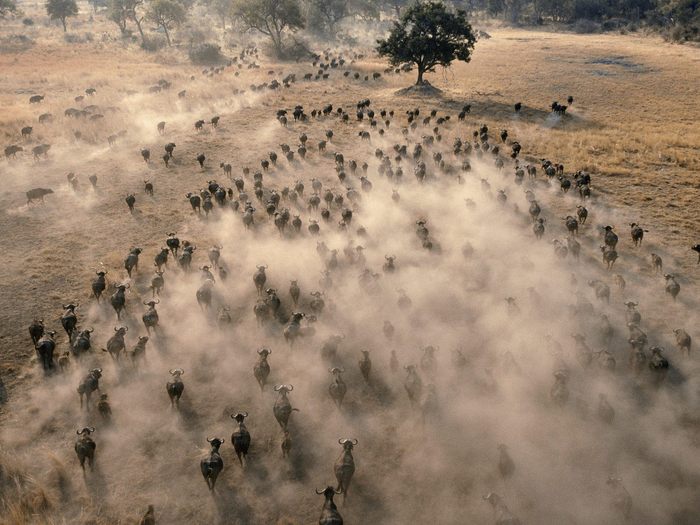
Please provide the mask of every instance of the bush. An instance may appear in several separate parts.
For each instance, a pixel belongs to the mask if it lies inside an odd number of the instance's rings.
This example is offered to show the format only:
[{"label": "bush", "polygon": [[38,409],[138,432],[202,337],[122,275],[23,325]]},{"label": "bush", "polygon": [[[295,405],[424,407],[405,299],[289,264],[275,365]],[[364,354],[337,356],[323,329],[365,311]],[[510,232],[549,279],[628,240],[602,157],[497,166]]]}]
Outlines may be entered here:
[{"label": "bush", "polygon": [[668,39],[674,42],[700,41],[700,27],[692,25],[686,26],[676,25],[670,29],[668,35]]},{"label": "bush", "polygon": [[28,36],[21,34],[14,34],[0,39],[0,53],[16,53],[25,51],[34,46],[35,42]]},{"label": "bush", "polygon": [[24,18],[22,21],[23,25],[28,26],[33,26],[34,24],[34,23],[33,19],[29,18]]},{"label": "bush", "polygon": [[588,19],[580,19],[576,20],[572,26],[573,32],[581,34],[586,34],[595,33],[600,31],[600,24]]},{"label": "bush", "polygon": [[573,17],[576,21],[583,20],[594,20],[602,18],[606,13],[607,7],[607,3],[602,0],[575,0],[573,6],[573,11],[572,13]]},{"label": "bush", "polygon": [[[313,55],[307,43],[302,40],[292,37],[284,40],[281,52],[278,57],[283,60],[293,60],[297,61],[311,57]],[[274,50],[270,50],[270,54],[274,54]]]},{"label": "bush", "polygon": [[141,46],[145,51],[154,52],[159,50],[163,48],[167,45],[167,41],[164,37],[154,36],[150,36],[143,42]]},{"label": "bush", "polygon": [[64,40],[66,43],[77,44],[92,42],[94,38],[92,33],[88,32],[81,36],[81,35],[74,33],[68,33],[64,34]]},{"label": "bush", "polygon": [[217,45],[210,43],[202,43],[204,44],[195,45],[191,47],[188,53],[190,59],[193,63],[200,64],[212,64],[221,62],[224,58],[221,52],[221,48]]},{"label": "bush", "polygon": [[628,22],[626,20],[618,18],[610,18],[612,19],[605,20],[602,24],[602,29],[605,31],[610,31],[618,29],[622,29]]},{"label": "bush", "polygon": [[183,28],[178,31],[178,35],[182,41],[187,42],[190,47],[206,43],[210,33],[202,29],[197,28],[188,26]]}]

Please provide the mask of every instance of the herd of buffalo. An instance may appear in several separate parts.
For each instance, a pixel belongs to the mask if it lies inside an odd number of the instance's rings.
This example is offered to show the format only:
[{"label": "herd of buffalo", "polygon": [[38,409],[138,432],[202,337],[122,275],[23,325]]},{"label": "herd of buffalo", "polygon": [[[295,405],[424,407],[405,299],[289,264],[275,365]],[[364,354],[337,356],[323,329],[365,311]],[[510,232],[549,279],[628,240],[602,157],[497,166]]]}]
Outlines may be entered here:
[{"label": "herd of buffalo", "polygon": [[[264,392],[272,388],[277,395],[270,411],[279,425],[278,454],[287,459],[297,443],[290,420],[295,412],[292,383],[269,383],[275,353],[294,352],[299,346],[316,347],[330,377],[326,393],[338,411],[346,410],[345,395],[353,389],[373,388],[378,352],[356,348],[356,368],[365,386],[345,381],[347,359],[341,359],[345,328],[335,324],[336,335],[323,336],[336,308],[340,282],[355,278],[358,291],[369,298],[392,295],[395,313],[375,320],[389,349],[387,367],[393,375],[404,369],[403,387],[409,407],[420,414],[421,425],[439,425],[440,390],[435,370],[448,366],[458,372],[471,367],[468,347],[453,349],[451,362],[441,360],[437,345],[424,345],[418,364],[394,344],[397,329],[391,315],[408,315],[417,299],[401,286],[400,275],[412,263],[371,243],[372,236],[387,235],[376,220],[366,223],[371,205],[387,210],[404,206],[403,191],[463,195],[463,217],[442,217],[431,199],[424,214],[414,216],[411,251],[439,260],[451,251],[441,221],[470,221],[470,214],[487,205],[497,210],[489,219],[494,227],[515,228],[536,251],[549,250],[552,264],[569,270],[577,295],[566,318],[573,319],[570,342],[548,335],[544,345],[555,363],[547,402],[550,410],[588,410],[577,405],[570,388],[572,376],[594,369],[611,381],[632,381],[652,397],[678,383],[675,361],[692,359],[692,326],[672,325],[667,334],[648,333],[639,301],[630,300],[625,265],[633,256],[649,263],[649,286],[656,286],[670,305],[683,301],[682,278],[656,252],[647,251],[648,225],[633,221],[622,229],[610,224],[595,203],[602,200],[589,172],[566,169],[560,161],[533,157],[512,130],[494,130],[479,121],[469,127],[474,103],[431,109],[419,103],[407,111],[377,105],[371,98],[312,106],[305,102],[284,106],[296,95],[295,84],[355,81],[371,94],[369,83],[411,70],[408,66],[374,74],[352,69],[360,55],[348,60],[329,51],[313,57],[311,64],[280,78],[237,90],[233,96],[268,96],[270,121],[297,140],[260,153],[258,166],[248,166],[207,151],[207,138],[227,123],[226,112],[194,120],[187,138],[199,147],[196,156],[180,157],[175,142],[169,141],[152,157],[153,145],[143,146],[132,157],[158,173],[167,173],[175,161],[208,179],[168,205],[180,208],[187,221],[207,222],[231,216],[243,226],[240,235],[292,243],[312,240],[323,272],[317,287],[307,288],[297,275],[278,275],[271,255],[244,275],[231,271],[237,248],[220,241],[207,245],[168,229],[149,246],[125,246],[123,268],[99,266],[85,286],[82,302],[66,297],[59,317],[65,339],[53,321],[37,318],[29,324],[30,343],[36,351],[36,364],[46,375],[59,377],[79,368],[82,379],[74,385],[76,398],[92,425],[78,427],[75,451],[81,469],[92,469],[100,454],[100,427],[114,424],[110,400],[119,397],[118,369],[145,367],[150,346],[173,321],[158,311],[185,280],[200,272],[196,292],[189,300],[221,332],[236,330],[241,317],[254,319],[254,328],[271,336],[278,345],[259,345],[255,358],[239,364]],[[372,447],[352,437],[339,437],[340,455],[333,467],[337,484],[316,490],[324,499],[319,525],[340,525],[344,522],[333,496],[353,499],[354,447]],[[214,435],[205,438],[211,449],[199,462],[206,486],[217,498],[217,479],[227,474],[223,456],[228,439]],[[162,381],[163,406],[177,412],[190,387],[186,372],[171,354],[172,367]],[[246,426],[247,411],[228,413],[234,424],[229,442],[243,470],[256,437]],[[120,197],[125,221],[167,184],[167,176],[150,175],[142,187]],[[68,108],[64,118],[84,122],[109,119],[118,109],[84,104],[100,92],[90,87],[74,101],[82,109]],[[203,70],[204,78],[230,74],[235,78],[260,68],[257,49],[249,47],[226,66]],[[633,499],[620,478],[611,475],[606,481],[620,522],[633,522]],[[528,298],[503,292],[503,308],[512,320],[542,300],[542,289],[533,287]],[[506,494],[491,492],[483,498],[493,508],[496,525],[515,525],[521,522],[506,504]],[[601,392],[591,415],[608,425],[615,425],[615,401]],[[25,193],[28,207],[51,206],[55,188],[32,188]],[[221,298],[231,281],[248,279],[248,295],[233,306]],[[502,443],[497,467],[504,481],[514,474],[517,462]],[[480,260],[479,246],[464,238],[457,250],[466,264]],[[47,163],[55,148],[43,143],[32,147],[27,163]],[[569,95],[568,106],[552,102],[552,117],[565,122],[576,105]],[[4,149],[9,163],[22,162],[23,147],[13,143]],[[166,96],[172,84],[164,80],[146,89],[150,97]],[[309,162],[323,165],[325,178],[305,176]],[[100,387],[106,374],[114,374],[112,399]],[[107,136],[110,149],[129,139],[127,132]],[[678,352],[672,359],[659,337],[675,340]],[[168,133],[168,121],[153,122],[153,137]],[[67,177],[70,191],[86,191],[72,172]],[[512,353],[506,352],[501,367],[519,367]],[[151,505],[140,523],[155,523],[155,508]],[[38,115],[39,126],[53,125],[53,114]],[[135,324],[126,325],[138,315],[144,328],[132,338]],[[582,266],[597,276],[579,283]],[[29,141],[34,128],[25,125],[19,138]],[[618,333],[625,332],[626,350],[614,342]],[[513,119],[523,115],[522,103],[514,104]],[[90,188],[99,188],[104,181],[91,175]],[[39,106],[47,102],[42,95],[28,101]],[[700,263],[700,243],[691,247]],[[564,358],[570,350],[576,362],[573,366]],[[484,389],[496,380],[488,371]],[[86,312],[98,305],[99,319]],[[476,193],[465,191],[476,180]],[[192,96],[182,89],[179,100]],[[346,246],[333,247],[342,238]],[[397,400],[389,408],[400,410]],[[361,515],[350,522],[363,523]]]}]

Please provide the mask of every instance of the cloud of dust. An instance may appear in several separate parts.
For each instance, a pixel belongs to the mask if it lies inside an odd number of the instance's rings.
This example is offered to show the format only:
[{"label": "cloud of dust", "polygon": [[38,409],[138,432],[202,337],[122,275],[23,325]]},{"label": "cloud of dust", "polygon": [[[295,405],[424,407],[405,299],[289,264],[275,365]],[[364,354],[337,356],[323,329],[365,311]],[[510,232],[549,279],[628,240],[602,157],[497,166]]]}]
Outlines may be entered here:
[{"label": "cloud of dust", "polygon": [[[72,122],[64,118],[37,133],[36,141],[57,139],[46,180],[55,186],[54,200],[69,206],[71,213],[54,225],[59,235],[97,216],[103,208],[98,194],[69,191],[64,180],[67,171],[76,171],[87,189],[87,174],[107,156],[124,160],[114,178],[100,177],[101,192],[118,191],[141,182],[144,168],[133,163],[142,144],[153,143],[153,122],[167,120],[166,135],[156,140],[178,142],[175,157],[191,156],[212,131],[196,137],[189,128],[194,120],[224,113],[229,121],[239,111],[269,103],[267,120],[244,132],[261,160],[274,148],[279,164],[263,175],[264,199],[301,179],[307,186],[296,202],[283,197],[280,206],[304,221],[300,234],[288,227],[281,235],[253,194],[253,173],[245,177],[245,190],[256,209],[253,228],[244,228],[240,210],[217,207],[208,220],[192,214],[177,233],[197,246],[189,273],[182,270],[171,256],[157,307],[161,323],[147,344],[146,361],[135,366],[125,354],[117,362],[101,351],[116,326],[127,326],[127,351],[146,333],[141,317],[151,294],[152,261],[165,238],[148,241],[127,295],[127,312],[119,323],[108,302],[82,301],[81,326],[94,328],[91,354],[73,362],[69,371],[44,377],[37,370],[26,398],[14,400],[12,420],[0,431],[5,450],[15,451],[54,495],[54,516],[77,522],[91,515],[106,522],[135,518],[153,503],[160,523],[304,523],[316,520],[323,500],[312,491],[335,483],[332,465],[341,453],[338,438],[356,438],[356,470],[346,503],[339,507],[347,523],[397,524],[428,520],[439,524],[493,523],[493,510],[481,497],[494,491],[523,523],[620,524],[625,517],[608,476],[620,477],[633,500],[630,523],[690,523],[697,519],[700,464],[694,432],[699,391],[692,364],[674,349],[673,329],[697,326],[698,315],[664,295],[662,277],[649,275],[647,258],[630,246],[626,214],[595,200],[586,202],[591,217],[580,233],[582,260],[556,257],[551,239],[567,237],[561,217],[574,212],[579,198],[539,179],[513,183],[513,164],[497,170],[491,154],[452,154],[454,137],[470,142],[474,126],[452,120],[440,127],[442,140],[422,149],[429,178],[420,184],[410,152],[435,123],[401,134],[406,118],[399,106],[383,137],[365,121],[356,123],[352,106],[348,125],[333,116],[283,128],[274,119],[275,107],[294,107],[294,96],[270,103],[270,93],[220,96],[224,80],[182,79],[189,95],[101,94],[100,104],[121,108],[102,123],[80,127],[96,142],[88,148],[69,137]],[[649,369],[637,376],[630,370],[624,300],[636,300],[650,344],[664,346],[673,368],[658,388]],[[89,410],[79,408],[77,385],[93,365],[102,367],[101,391],[108,393],[114,415],[108,424],[99,417],[94,394]],[[291,458],[281,458],[282,431],[273,416],[274,384],[292,383]],[[282,302],[277,318],[258,324],[252,308],[259,299],[252,279],[258,265],[267,265],[265,289],[274,288]],[[215,273],[212,308],[202,311],[196,300],[209,247],[219,244],[227,278]],[[221,450],[225,465],[214,495],[209,495],[198,466],[208,449],[206,437],[226,438]],[[76,428],[95,426],[96,468],[82,477],[72,448]],[[243,470],[230,446],[234,412],[245,411],[253,445]],[[615,224],[620,237],[620,258],[613,272],[606,272],[600,258],[600,226]],[[329,222],[307,206],[313,177],[345,201],[331,206]],[[525,190],[533,191],[547,220],[544,240],[534,239]],[[165,387],[173,368],[183,368],[185,389],[179,409],[171,408]],[[59,493],[43,465],[47,453],[56,452],[70,481]],[[42,163],[7,163],[14,188],[25,188]],[[253,375],[258,348],[270,348],[271,376],[262,393]],[[309,136],[307,160],[286,161],[276,145],[287,142],[295,149],[302,130]],[[348,392],[339,410],[330,397],[331,367],[341,367]],[[424,388],[417,404],[410,403],[404,384],[409,364],[415,366]],[[290,347],[282,333],[292,312],[304,312],[303,333]],[[568,401],[560,407],[550,395],[557,370],[567,372]],[[166,206],[190,210],[181,190],[161,180]],[[377,147],[404,171],[400,181],[381,174]],[[372,191],[365,191],[347,164],[367,162]],[[505,478],[499,472],[499,444],[506,445],[516,470]],[[589,281],[600,279],[611,287],[611,304],[597,300]],[[118,258],[105,261],[111,283],[127,280]],[[616,415],[610,424],[598,416],[599,394],[605,394]],[[434,249],[424,249],[416,230],[418,220],[425,220]],[[346,182],[338,182],[332,152],[344,153]],[[128,128],[123,144],[109,149],[102,137]],[[327,128],[337,132],[324,155],[314,149]],[[320,349],[334,335],[342,336],[333,358],[324,357]],[[584,366],[574,335],[583,334],[592,361]],[[367,349],[373,366],[366,382],[357,363]],[[288,292],[291,279],[298,282],[302,297],[295,307]],[[311,303],[313,291],[323,292],[324,310],[313,312]],[[431,157],[439,151],[454,173],[442,172]],[[223,305],[229,308],[232,324],[221,326],[216,319]],[[409,156],[396,162],[393,144],[407,144]],[[353,209],[352,221],[343,229],[337,226],[343,209]],[[84,258],[99,262],[104,248],[89,246]],[[606,315],[615,331],[606,342],[600,316]],[[605,370],[603,349],[615,356],[615,371]],[[613,286],[612,273],[620,273],[628,283],[624,291]],[[310,218],[319,221],[321,235],[313,236],[307,230]],[[395,256],[396,272],[384,272],[385,256]],[[358,131],[371,130],[372,143],[361,143]],[[233,186],[219,171],[205,177]],[[355,203],[346,196],[348,186],[361,196]],[[435,347],[434,363],[425,357],[426,346]],[[388,320],[396,330],[390,338],[383,329]],[[472,169],[462,173],[458,167],[468,158]],[[17,208],[12,213],[33,214],[35,208]],[[161,150],[152,149],[153,163],[159,163]],[[337,266],[329,265],[332,250],[337,250]],[[507,193],[505,204],[496,198],[499,189]],[[333,285],[321,282],[327,268]],[[399,370],[389,365],[395,351]],[[235,152],[229,155],[241,177]],[[201,179],[187,191],[203,187]]]}]

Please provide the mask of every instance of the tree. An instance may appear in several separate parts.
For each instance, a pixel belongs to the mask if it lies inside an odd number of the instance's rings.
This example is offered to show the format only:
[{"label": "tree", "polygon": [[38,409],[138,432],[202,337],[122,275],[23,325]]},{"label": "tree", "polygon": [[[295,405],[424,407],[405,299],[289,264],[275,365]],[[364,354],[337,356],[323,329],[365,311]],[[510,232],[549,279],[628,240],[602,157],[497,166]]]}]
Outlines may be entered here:
[{"label": "tree", "polygon": [[463,10],[459,10],[454,13],[448,11],[443,3],[431,0],[426,2],[417,3],[406,9],[400,20],[396,22],[388,38],[377,41],[377,50],[380,56],[388,56],[391,64],[395,66],[406,62],[415,64],[418,70],[417,85],[422,85],[424,72],[433,71],[436,66],[448,67],[454,59],[469,63],[476,38]]},{"label": "tree", "polygon": [[362,20],[367,22],[372,21],[378,21],[380,18],[380,4],[374,0],[351,0],[349,7],[350,15],[357,17]]},{"label": "tree", "polygon": [[226,31],[226,20],[231,14],[233,7],[233,0],[211,0],[210,5],[212,9],[220,19],[222,24],[222,28]]},{"label": "tree", "polygon": [[142,45],[145,45],[146,41],[142,26],[145,16],[143,12],[144,8],[143,0],[109,0],[108,9],[108,19],[117,24],[122,34],[126,34],[128,22],[133,22],[136,26],[142,41]]},{"label": "tree", "polygon": [[124,0],[126,7],[127,17],[136,25],[142,40],[142,46],[146,46],[146,41],[142,26],[142,24],[145,18],[144,4],[144,0]]},{"label": "tree", "polygon": [[331,35],[335,33],[337,24],[345,18],[349,16],[349,0],[309,0],[309,12],[307,16],[307,26],[321,29],[321,32]]},{"label": "tree", "polygon": [[180,2],[172,0],[154,0],[149,5],[146,16],[147,19],[163,29],[165,34],[168,45],[171,46],[171,41],[169,31],[183,23],[186,19],[186,12],[185,8]]},{"label": "tree", "polygon": [[299,5],[296,0],[238,0],[235,9],[235,15],[241,22],[245,30],[255,30],[270,37],[276,52],[281,55],[282,49],[282,38],[285,30],[293,31],[304,27],[304,22]]},{"label": "tree", "polygon": [[127,24],[130,19],[130,14],[125,0],[110,0],[108,7],[108,19],[118,25],[119,28],[122,35],[126,34],[127,28]]},{"label": "tree", "polygon": [[3,18],[9,14],[13,14],[17,12],[17,8],[14,0],[0,0],[0,18]]},{"label": "tree", "polygon": [[384,3],[388,9],[393,9],[395,13],[397,18],[401,18],[401,12],[403,7],[405,7],[409,0],[384,0],[383,4]]},{"label": "tree", "polygon": [[97,13],[99,7],[100,8],[108,7],[108,3],[107,0],[88,0],[88,3],[92,5],[93,9],[94,12]]},{"label": "tree", "polygon": [[47,0],[46,5],[46,9],[49,16],[52,20],[60,20],[63,26],[64,32],[67,32],[66,21],[68,17],[76,16],[78,13],[78,7],[75,0]]}]

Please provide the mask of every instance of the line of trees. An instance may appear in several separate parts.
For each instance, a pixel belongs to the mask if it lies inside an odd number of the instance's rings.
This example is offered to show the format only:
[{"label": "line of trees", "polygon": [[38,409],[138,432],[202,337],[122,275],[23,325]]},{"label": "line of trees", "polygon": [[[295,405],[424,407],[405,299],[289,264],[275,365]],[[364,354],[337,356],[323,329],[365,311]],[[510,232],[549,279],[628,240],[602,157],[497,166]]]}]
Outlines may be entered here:
[{"label": "line of trees", "polygon": [[470,13],[487,13],[495,17],[500,17],[512,23],[541,23],[547,20],[558,22],[572,22],[583,19],[595,21],[602,21],[616,18],[629,21],[646,21],[655,25],[700,25],[700,0],[455,0],[453,3]]},{"label": "line of trees", "polygon": [[[143,24],[151,24],[161,30],[170,46],[172,30],[186,22],[188,13],[195,1],[208,8],[210,13],[220,20],[224,30],[229,24],[239,31],[253,31],[268,36],[276,53],[281,53],[286,35],[301,29],[315,35],[333,37],[337,35],[341,23],[349,19],[376,20],[389,16],[399,19],[408,7],[427,0],[89,0],[95,10],[106,5],[108,16],[125,35],[135,28],[145,48],[148,42]],[[443,0],[449,11],[464,10],[468,17],[481,16],[500,17],[511,23],[537,24],[549,22],[572,23],[582,19],[611,25],[638,22],[662,28],[676,40],[700,40],[700,0]],[[46,0],[46,11],[51,19],[60,21],[65,31],[67,19],[78,14],[77,0]],[[16,0],[0,0],[0,18],[18,14]]]},{"label": "line of trees", "polygon": [[172,46],[171,31],[184,23],[187,19],[188,10],[192,5],[180,0],[151,0],[147,2],[143,0],[109,0],[108,7],[108,16],[119,28],[122,34],[127,34],[131,26],[135,27],[140,35],[142,46],[148,47],[148,40],[144,32],[144,23],[148,22],[164,32],[168,46]]}]

